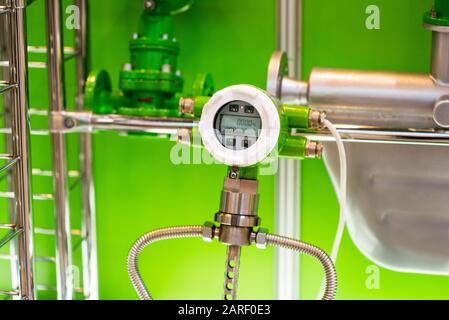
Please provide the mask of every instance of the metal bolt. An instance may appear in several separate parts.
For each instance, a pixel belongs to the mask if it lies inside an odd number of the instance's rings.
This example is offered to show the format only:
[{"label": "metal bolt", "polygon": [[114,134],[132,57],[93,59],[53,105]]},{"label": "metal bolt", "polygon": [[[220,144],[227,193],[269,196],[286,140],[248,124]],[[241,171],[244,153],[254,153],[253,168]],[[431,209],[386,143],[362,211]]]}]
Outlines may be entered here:
[{"label": "metal bolt", "polygon": [[156,5],[155,6],[155,1],[153,0],[146,0],[144,4],[145,8],[145,9],[150,10],[154,10],[154,9]]},{"label": "metal bolt", "polygon": [[205,242],[212,242],[215,236],[215,231],[216,227],[214,223],[212,222],[206,222],[204,225],[202,233],[202,237]]},{"label": "metal bolt", "polygon": [[240,171],[238,167],[232,167],[230,172],[229,174],[229,178],[234,179],[238,179],[240,174]]},{"label": "metal bolt", "polygon": [[268,231],[268,229],[262,228],[260,228],[258,232],[256,234],[255,239],[256,247],[260,249],[265,249],[266,247]]},{"label": "metal bolt", "polygon": [[76,123],[75,123],[74,119],[73,119],[69,117],[64,119],[64,126],[69,129],[74,128]]},{"label": "metal bolt", "polygon": [[138,39],[139,37],[140,36],[136,33],[135,32],[132,36],[133,39]]},{"label": "metal bolt", "polygon": [[161,40],[168,40],[169,39],[169,35],[167,34],[163,34],[161,38],[163,39]]}]

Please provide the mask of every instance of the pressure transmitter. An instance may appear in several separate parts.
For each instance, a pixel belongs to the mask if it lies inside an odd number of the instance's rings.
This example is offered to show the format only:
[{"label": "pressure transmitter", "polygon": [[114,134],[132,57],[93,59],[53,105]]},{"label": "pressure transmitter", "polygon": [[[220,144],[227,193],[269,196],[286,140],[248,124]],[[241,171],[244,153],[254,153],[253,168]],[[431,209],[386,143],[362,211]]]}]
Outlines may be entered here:
[{"label": "pressure transmitter", "polygon": [[[201,118],[198,125],[203,147],[218,161],[229,166],[227,175],[224,180],[218,212],[215,213],[213,222],[206,222],[203,226],[171,227],[157,230],[147,233],[137,240],[130,250],[127,262],[128,272],[134,287],[141,299],[153,299],[145,286],[139,272],[137,263],[140,252],[148,245],[165,239],[191,237],[200,237],[209,242],[215,239],[228,247],[223,297],[226,301],[236,299],[241,249],[255,244],[259,248],[264,248],[268,245],[281,247],[310,255],[317,259],[323,266],[325,277],[323,299],[333,299],[336,291],[336,272],[331,258],[321,249],[312,245],[278,235],[269,234],[266,229],[260,227],[261,220],[258,214],[259,202],[259,184],[257,178],[262,164],[278,156],[297,158],[317,158],[321,155],[322,145],[297,134],[297,130],[312,130],[321,125],[325,115],[306,106],[285,106],[264,91],[251,85],[234,85],[218,91],[211,97],[181,98],[178,112],[185,117]],[[178,131],[178,141],[196,146],[193,130],[184,134],[186,129],[182,129],[182,133]]]},{"label": "pressure transmitter", "polygon": [[256,165],[277,152],[277,146],[285,139],[284,118],[281,105],[264,91],[251,85],[234,85],[217,92],[204,106],[199,124],[199,128],[204,146],[214,158],[223,163],[230,166],[246,167]]}]

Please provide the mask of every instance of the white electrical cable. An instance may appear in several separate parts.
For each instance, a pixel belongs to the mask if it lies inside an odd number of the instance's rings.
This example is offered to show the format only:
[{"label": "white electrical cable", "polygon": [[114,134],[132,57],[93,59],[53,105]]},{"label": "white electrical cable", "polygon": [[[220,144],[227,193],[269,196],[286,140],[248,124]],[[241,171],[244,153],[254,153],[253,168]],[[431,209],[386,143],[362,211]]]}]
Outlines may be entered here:
[{"label": "white electrical cable", "polygon": [[339,194],[340,210],[339,221],[335,238],[332,248],[331,254],[331,258],[335,264],[336,262],[346,221],[347,185],[347,166],[346,153],[342,138],[340,134],[336,128],[329,120],[325,119],[324,123],[336,140],[336,142],[339,154],[340,168],[340,187]]},{"label": "white electrical cable", "polygon": [[[340,207],[339,220],[335,237],[332,248],[331,254],[331,258],[334,264],[336,264],[336,262],[343,234],[346,222],[347,193],[347,164],[346,153],[343,141],[340,134],[336,128],[329,120],[325,119],[324,124],[329,130],[334,137],[336,141],[337,146],[339,155],[340,169],[340,178],[339,197]],[[324,289],[324,281],[319,292],[319,296],[320,298]]]}]

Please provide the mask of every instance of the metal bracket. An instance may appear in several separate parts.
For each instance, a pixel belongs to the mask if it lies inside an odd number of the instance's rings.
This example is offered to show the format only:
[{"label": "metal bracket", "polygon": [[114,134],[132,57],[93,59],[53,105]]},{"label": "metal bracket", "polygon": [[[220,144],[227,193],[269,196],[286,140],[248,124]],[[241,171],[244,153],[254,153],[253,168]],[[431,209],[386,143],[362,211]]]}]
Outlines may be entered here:
[{"label": "metal bracket", "polygon": [[164,134],[177,134],[179,129],[190,129],[197,126],[197,121],[193,119],[160,117],[151,117],[129,116],[114,114],[96,114],[92,112],[55,111],[51,113],[50,128],[51,132],[61,132],[65,133],[76,132],[91,132],[96,130],[123,131],[127,132],[134,131]]},{"label": "metal bracket", "polygon": [[92,112],[79,112],[59,111],[51,112],[50,131],[53,133],[88,132],[92,132]]}]

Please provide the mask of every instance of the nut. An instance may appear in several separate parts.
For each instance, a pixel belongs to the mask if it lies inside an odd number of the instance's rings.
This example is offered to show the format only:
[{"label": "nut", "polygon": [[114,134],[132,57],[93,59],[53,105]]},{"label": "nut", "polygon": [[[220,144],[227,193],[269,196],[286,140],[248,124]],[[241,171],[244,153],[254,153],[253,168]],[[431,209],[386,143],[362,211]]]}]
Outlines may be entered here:
[{"label": "nut", "polygon": [[206,222],[204,225],[202,233],[202,237],[205,242],[212,242],[215,236],[215,224],[212,222]]},{"label": "nut", "polygon": [[306,145],[305,156],[307,158],[317,159],[321,159],[323,152],[323,145],[321,142],[313,141],[307,141]]},{"label": "nut", "polygon": [[268,229],[262,228],[260,228],[256,235],[255,239],[256,247],[260,249],[265,249],[266,247],[268,231]]},{"label": "nut", "polygon": [[193,115],[194,113],[194,99],[190,98],[181,98],[179,102],[179,112],[184,115]]},{"label": "nut", "polygon": [[240,175],[240,170],[239,168],[234,166],[235,167],[232,167],[229,173],[229,178],[234,179],[239,179]]},{"label": "nut", "polygon": [[326,118],[326,114],[323,112],[316,110],[311,110],[309,113],[309,129],[321,129],[324,125],[324,119]]}]

